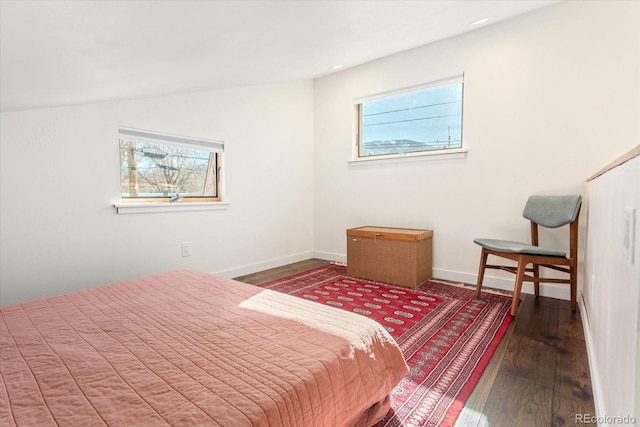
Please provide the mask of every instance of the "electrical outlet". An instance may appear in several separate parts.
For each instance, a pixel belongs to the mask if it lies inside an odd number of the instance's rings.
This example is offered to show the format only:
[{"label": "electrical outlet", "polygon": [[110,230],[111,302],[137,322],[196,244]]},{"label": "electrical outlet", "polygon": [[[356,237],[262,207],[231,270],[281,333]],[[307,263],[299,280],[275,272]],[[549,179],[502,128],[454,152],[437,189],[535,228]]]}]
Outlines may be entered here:
[{"label": "electrical outlet", "polygon": [[182,256],[184,257],[188,257],[192,255],[192,243],[190,242],[183,242],[182,245]]},{"label": "electrical outlet", "polygon": [[623,249],[623,253],[629,260],[632,264],[634,263],[635,235],[635,226],[636,212],[635,208],[631,207],[625,207],[623,217],[623,239],[622,243]]}]

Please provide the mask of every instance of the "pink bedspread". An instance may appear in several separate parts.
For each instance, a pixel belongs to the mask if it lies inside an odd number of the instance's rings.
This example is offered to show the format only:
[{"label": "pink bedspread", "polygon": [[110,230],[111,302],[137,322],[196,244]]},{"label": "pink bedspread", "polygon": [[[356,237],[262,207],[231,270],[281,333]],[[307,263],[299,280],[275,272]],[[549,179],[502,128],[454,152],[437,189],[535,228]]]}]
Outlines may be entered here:
[{"label": "pink bedspread", "polygon": [[0,425],[63,425],[84,426],[105,424],[115,425],[323,426],[371,424],[388,411],[388,394],[408,371],[396,343],[379,324],[362,316],[301,299],[215,276],[187,271],[178,271],[0,308]]}]

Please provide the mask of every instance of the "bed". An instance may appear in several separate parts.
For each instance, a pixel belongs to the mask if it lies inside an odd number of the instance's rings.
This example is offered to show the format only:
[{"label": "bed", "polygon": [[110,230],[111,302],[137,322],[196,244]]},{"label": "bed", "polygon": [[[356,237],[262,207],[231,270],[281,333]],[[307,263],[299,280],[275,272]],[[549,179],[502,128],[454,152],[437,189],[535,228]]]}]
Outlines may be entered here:
[{"label": "bed", "polygon": [[189,271],[176,271],[0,308],[0,425],[115,425],[326,426],[372,425],[389,411],[389,392],[407,374],[407,368],[397,344],[376,321],[349,312],[217,276]]}]

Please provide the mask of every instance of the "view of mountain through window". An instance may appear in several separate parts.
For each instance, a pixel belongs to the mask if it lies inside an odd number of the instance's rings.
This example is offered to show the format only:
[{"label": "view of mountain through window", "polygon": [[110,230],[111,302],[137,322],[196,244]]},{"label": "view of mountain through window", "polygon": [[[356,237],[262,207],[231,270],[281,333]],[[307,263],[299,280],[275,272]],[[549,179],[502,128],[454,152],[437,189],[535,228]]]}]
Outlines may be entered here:
[{"label": "view of mountain through window", "polygon": [[457,82],[417,91],[365,102],[357,105],[359,121],[359,157],[420,152],[425,151],[462,148],[462,110],[463,84],[461,80]]}]

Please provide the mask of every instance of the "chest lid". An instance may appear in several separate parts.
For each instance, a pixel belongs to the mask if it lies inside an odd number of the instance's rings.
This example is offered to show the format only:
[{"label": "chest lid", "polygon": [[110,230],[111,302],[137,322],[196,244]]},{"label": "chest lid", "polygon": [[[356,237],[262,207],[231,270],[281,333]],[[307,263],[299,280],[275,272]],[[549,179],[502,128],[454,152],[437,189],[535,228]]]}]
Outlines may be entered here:
[{"label": "chest lid", "polygon": [[394,240],[411,241],[417,241],[432,237],[433,233],[431,230],[386,227],[372,226],[365,226],[347,230],[347,237],[353,237]]}]

